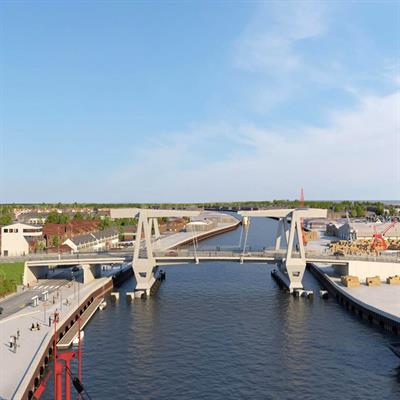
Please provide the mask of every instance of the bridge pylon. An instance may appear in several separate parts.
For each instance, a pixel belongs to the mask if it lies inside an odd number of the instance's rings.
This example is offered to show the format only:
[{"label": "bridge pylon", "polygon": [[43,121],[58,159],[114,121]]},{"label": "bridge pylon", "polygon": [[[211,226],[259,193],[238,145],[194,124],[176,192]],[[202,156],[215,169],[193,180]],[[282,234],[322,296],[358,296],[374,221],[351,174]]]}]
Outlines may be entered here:
[{"label": "bridge pylon", "polygon": [[287,286],[290,291],[303,288],[302,281],[306,266],[305,246],[304,245],[302,232],[301,219],[308,218],[326,218],[328,210],[308,208],[298,208],[296,209],[273,209],[265,210],[243,211],[239,212],[240,215],[250,217],[265,217],[274,218],[278,220],[275,242],[275,252],[283,252],[283,257],[277,267],[281,270],[281,275]]},{"label": "bridge pylon", "polygon": [[[133,269],[136,281],[136,291],[143,291],[148,297],[150,294],[150,290],[155,281],[156,262],[153,254],[153,250],[151,236],[152,227],[154,223],[154,218],[149,218],[147,210],[140,210],[136,234],[133,258]],[[144,246],[142,246],[142,238],[144,235]]]},{"label": "bridge pylon", "polygon": [[154,248],[152,239],[158,240],[160,236],[159,226],[157,218],[166,217],[183,217],[198,216],[201,211],[171,210],[137,209],[132,209],[132,215],[138,217],[138,222],[132,264],[136,282],[136,291],[144,293],[148,296],[151,294],[151,289],[156,281],[157,263],[153,253]]}]

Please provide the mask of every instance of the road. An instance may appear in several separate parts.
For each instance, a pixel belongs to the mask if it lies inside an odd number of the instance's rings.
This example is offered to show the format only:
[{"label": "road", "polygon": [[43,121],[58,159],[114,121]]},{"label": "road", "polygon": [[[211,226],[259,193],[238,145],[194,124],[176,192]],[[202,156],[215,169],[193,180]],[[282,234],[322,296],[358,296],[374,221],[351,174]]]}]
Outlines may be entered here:
[{"label": "road", "polygon": [[[64,286],[71,282],[72,274],[71,268],[64,268],[59,270],[56,274],[50,274],[48,279],[39,280],[37,283],[29,288],[25,288],[22,292],[12,295],[12,296],[0,301],[0,306],[4,309],[0,316],[0,320],[4,319],[26,307],[32,302],[32,297],[41,295],[44,291],[48,291],[49,295],[49,301],[52,302],[53,292],[59,291]],[[75,275],[79,275],[80,271],[74,274]]]}]

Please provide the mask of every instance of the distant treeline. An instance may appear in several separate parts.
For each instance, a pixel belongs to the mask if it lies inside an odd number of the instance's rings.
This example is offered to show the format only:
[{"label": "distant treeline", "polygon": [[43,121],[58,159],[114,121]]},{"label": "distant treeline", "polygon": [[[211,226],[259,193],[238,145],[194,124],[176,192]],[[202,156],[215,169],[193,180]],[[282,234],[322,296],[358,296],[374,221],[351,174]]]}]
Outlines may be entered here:
[{"label": "distant treeline", "polygon": [[[168,208],[177,207],[199,207],[203,208],[216,207],[250,207],[254,206],[258,207],[281,206],[300,206],[300,200],[293,200],[283,199],[281,200],[243,201],[221,202],[205,202],[183,203],[76,203],[9,203],[0,205],[1,209],[6,208],[10,209],[19,208],[44,209],[52,209],[57,208],[61,209],[68,208],[73,208],[77,209],[86,208],[98,209],[103,208],[117,208],[130,207],[141,208],[164,207]],[[385,207],[384,203],[378,201],[374,202],[370,201],[304,201],[304,205],[308,207],[327,208],[333,209],[338,208],[344,209],[356,205],[381,207]]]},{"label": "distant treeline", "polygon": [[[38,204],[22,203],[8,204],[0,205],[0,225],[5,225],[11,223],[13,219],[13,209],[17,208],[44,209],[70,209],[81,210],[87,208],[91,209],[132,207],[133,208],[186,208],[190,207],[209,208],[254,208],[277,207],[300,207],[300,200],[286,200],[260,201],[217,202],[197,203],[75,203],[44,203]],[[372,210],[378,215],[383,215],[385,209],[389,209],[389,214],[394,215],[396,214],[395,206],[385,205],[381,202],[361,201],[305,201],[304,206],[309,207],[328,209],[340,213],[348,212],[350,217],[363,217],[368,209]],[[55,212],[51,212],[48,217],[48,222],[59,223],[66,223],[72,217],[66,214],[59,214]],[[88,219],[87,215],[82,214],[78,211],[72,218],[78,220],[83,219]],[[101,222],[102,229],[110,225],[109,218],[102,217]],[[97,219],[101,218],[94,215],[88,218]],[[126,223],[133,223],[133,221],[123,221]]]}]

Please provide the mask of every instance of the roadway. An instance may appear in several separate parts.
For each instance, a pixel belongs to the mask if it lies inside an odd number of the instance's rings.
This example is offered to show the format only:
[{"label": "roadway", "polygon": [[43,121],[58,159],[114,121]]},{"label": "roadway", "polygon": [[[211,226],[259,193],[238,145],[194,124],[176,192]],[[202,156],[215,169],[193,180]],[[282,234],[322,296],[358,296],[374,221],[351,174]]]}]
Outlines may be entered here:
[{"label": "roadway", "polygon": [[40,297],[43,292],[48,291],[49,294],[48,299],[52,302],[54,296],[57,301],[60,301],[55,292],[59,292],[60,290],[71,282],[72,278],[79,279],[81,271],[73,273],[71,268],[65,268],[50,273],[47,279],[41,279],[35,284],[28,287],[25,286],[21,291],[10,296],[0,301],[0,306],[3,310],[0,316],[0,320],[4,319],[26,307],[32,304],[32,297],[36,296]]}]

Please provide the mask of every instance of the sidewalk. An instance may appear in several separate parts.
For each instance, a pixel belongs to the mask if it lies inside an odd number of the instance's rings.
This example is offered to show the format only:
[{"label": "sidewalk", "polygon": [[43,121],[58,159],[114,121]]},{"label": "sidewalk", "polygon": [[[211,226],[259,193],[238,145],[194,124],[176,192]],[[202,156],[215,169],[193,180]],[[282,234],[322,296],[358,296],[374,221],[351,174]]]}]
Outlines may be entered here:
[{"label": "sidewalk", "polygon": [[[0,321],[0,358],[1,362],[0,379],[0,399],[18,399],[20,395],[16,396],[17,390],[20,388],[24,390],[26,385],[21,385],[22,381],[31,379],[28,372],[37,365],[42,355],[41,347],[46,347],[51,340],[54,332],[54,326],[49,327],[49,316],[57,310],[59,312],[60,324],[67,319],[78,305],[78,284],[79,286],[79,296],[81,300],[91,293],[97,288],[105,284],[111,278],[99,278],[85,285],[79,283],[75,283],[75,300],[74,297],[74,288],[72,284],[68,287],[63,287],[61,294],[63,301],[62,309],[59,301],[53,305],[51,301],[46,302],[40,301],[39,306],[35,308],[31,306],[27,307],[19,312],[5,319]],[[17,335],[17,330],[20,330],[20,337],[17,341],[17,348],[15,352],[9,346],[9,341],[10,335]],[[41,330],[35,331],[29,330],[33,322],[34,325],[39,324]],[[70,305],[65,305],[65,299],[69,299]]]}]

